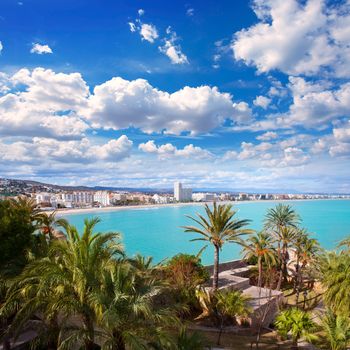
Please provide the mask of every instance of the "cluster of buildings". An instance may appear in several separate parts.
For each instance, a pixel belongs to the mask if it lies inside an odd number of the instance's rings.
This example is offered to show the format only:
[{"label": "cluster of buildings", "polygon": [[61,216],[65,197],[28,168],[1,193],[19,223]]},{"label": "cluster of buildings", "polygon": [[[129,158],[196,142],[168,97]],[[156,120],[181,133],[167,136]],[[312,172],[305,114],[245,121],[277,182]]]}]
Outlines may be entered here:
[{"label": "cluster of buildings", "polygon": [[87,188],[76,189],[64,188],[59,186],[44,184],[32,181],[4,179],[0,179],[0,200],[21,195],[25,195],[34,198],[39,206],[45,208],[82,208],[97,207],[120,206],[144,204],[166,204],[184,202],[201,202],[224,201],[276,200],[324,199],[346,198],[350,199],[350,195],[303,194],[281,194],[261,193],[257,194],[249,193],[238,193],[222,192],[218,193],[210,192],[202,192],[194,191],[190,188],[186,187],[180,182],[175,182],[174,185],[173,193],[155,192],[149,193],[124,191],[95,190]]},{"label": "cluster of buildings", "polygon": [[153,197],[149,195],[141,193],[118,192],[103,190],[98,191],[68,191],[53,193],[42,192],[30,194],[36,201],[38,205],[42,207],[61,208],[77,208],[100,207],[104,207],[121,205],[140,204],[148,204],[155,203],[152,199]]}]

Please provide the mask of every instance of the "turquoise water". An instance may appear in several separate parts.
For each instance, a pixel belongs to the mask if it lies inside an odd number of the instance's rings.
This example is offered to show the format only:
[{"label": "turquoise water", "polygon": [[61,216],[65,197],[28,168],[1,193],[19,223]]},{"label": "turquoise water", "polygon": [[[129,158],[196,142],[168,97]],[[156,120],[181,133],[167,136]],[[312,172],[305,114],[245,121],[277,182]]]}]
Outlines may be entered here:
[{"label": "turquoise water", "polygon": [[[128,255],[139,253],[148,256],[153,256],[157,262],[181,252],[196,254],[203,245],[203,242],[190,242],[190,238],[196,238],[195,234],[184,232],[181,226],[193,224],[185,215],[194,215],[198,212],[204,213],[203,205],[189,205],[187,206],[174,206],[131,209],[116,211],[91,212],[87,213],[64,215],[67,219],[81,230],[83,226],[83,219],[98,216],[102,220],[97,227],[97,231],[103,232],[114,231],[120,232]],[[298,201],[284,202],[292,205],[299,214],[303,220],[302,225],[317,238],[323,247],[327,249],[333,249],[339,240],[350,234],[350,200],[315,200],[311,201]],[[248,219],[252,220],[250,228],[261,230],[264,216],[268,208],[274,207],[277,202],[261,202],[245,202],[237,203],[233,206],[238,210],[237,217],[241,219]],[[228,244],[222,249],[221,258],[222,262],[240,258],[240,247],[234,244]],[[202,263],[207,264],[212,264],[213,250],[209,247],[202,254]]]}]

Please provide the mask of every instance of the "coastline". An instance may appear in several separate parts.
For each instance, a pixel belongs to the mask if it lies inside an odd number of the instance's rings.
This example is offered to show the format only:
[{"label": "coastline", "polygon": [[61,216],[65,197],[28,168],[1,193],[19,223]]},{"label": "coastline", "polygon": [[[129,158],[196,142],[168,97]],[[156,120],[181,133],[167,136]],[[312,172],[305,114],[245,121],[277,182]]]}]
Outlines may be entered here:
[{"label": "coastline", "polygon": [[[139,205],[121,206],[98,207],[94,208],[87,208],[59,209],[55,211],[58,216],[65,215],[75,214],[88,213],[97,213],[101,212],[120,211],[126,210],[149,209],[158,209],[168,207],[196,206],[198,206],[213,203],[211,202],[190,202],[186,203],[179,203],[157,204],[143,204]],[[50,210],[45,212],[49,213],[54,212]]]},{"label": "coastline", "polygon": [[[87,214],[91,213],[110,212],[115,211],[152,209],[157,209],[169,207],[197,206],[199,207],[207,204],[209,205],[213,203],[212,201],[210,202],[195,202],[179,203],[157,204],[147,204],[124,206],[111,206],[107,207],[85,208],[74,208],[70,209],[68,208],[60,209],[56,210],[57,216],[63,216],[77,214],[87,213]],[[293,202],[312,201],[339,200],[350,200],[345,198],[330,198],[324,199],[321,198],[317,199],[302,199],[280,200],[276,200],[272,199],[268,200],[255,200],[233,201],[223,201],[218,203],[227,204],[235,204],[254,203],[258,202],[269,203]],[[49,214],[54,210],[44,211]]]}]

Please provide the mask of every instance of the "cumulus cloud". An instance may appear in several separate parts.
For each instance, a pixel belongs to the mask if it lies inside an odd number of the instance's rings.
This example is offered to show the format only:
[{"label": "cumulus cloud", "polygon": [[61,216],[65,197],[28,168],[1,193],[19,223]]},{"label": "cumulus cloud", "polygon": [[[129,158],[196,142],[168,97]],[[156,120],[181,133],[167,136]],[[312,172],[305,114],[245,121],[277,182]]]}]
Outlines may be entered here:
[{"label": "cumulus cloud", "polygon": [[348,120],[347,122],[334,128],[332,133],[321,136],[311,147],[310,151],[315,154],[321,154],[323,155],[328,152],[330,156],[334,158],[340,157],[344,158],[350,156],[350,121]]},{"label": "cumulus cloud", "polygon": [[341,117],[349,115],[350,107],[350,83],[345,83],[334,89],[329,88],[328,84],[316,83],[308,83],[302,78],[290,77],[290,88],[293,94],[293,102],[290,108],[288,115],[284,118],[283,122],[291,125],[301,125],[305,127],[324,127],[331,121]]},{"label": "cumulus cloud", "polygon": [[1,40],[0,43],[0,55],[2,51],[3,49],[3,45]]},{"label": "cumulus cloud", "polygon": [[189,63],[188,60],[187,56],[183,53],[181,47],[177,42],[179,39],[176,33],[177,32],[172,31],[170,26],[168,27],[166,31],[168,35],[168,36],[164,41],[164,45],[159,47],[159,50],[169,58],[172,64],[182,64]]},{"label": "cumulus cloud", "polygon": [[155,39],[157,39],[159,35],[158,34],[157,28],[154,25],[150,24],[142,23],[141,26],[140,33],[142,40],[145,40],[151,43],[154,43]]},{"label": "cumulus cloud", "polygon": [[299,165],[305,164],[310,158],[310,156],[305,153],[302,149],[295,147],[289,147],[284,150],[284,157],[282,161],[282,165],[288,166]]},{"label": "cumulus cloud", "polygon": [[186,145],[183,149],[179,149],[170,143],[165,144],[158,146],[155,144],[154,140],[149,140],[148,142],[139,144],[139,149],[146,153],[152,153],[156,154],[162,158],[172,156],[187,158],[204,159],[209,158],[213,156],[210,152],[200,147],[195,146],[192,144]]},{"label": "cumulus cloud", "polygon": [[138,14],[140,17],[144,15],[145,11],[143,9],[139,9],[138,12]]},{"label": "cumulus cloud", "polygon": [[[267,142],[263,142],[256,144],[249,142],[242,142],[239,150],[230,150],[225,153],[222,160],[231,160],[243,162],[247,162],[254,161],[255,166],[271,168],[279,168],[295,166],[299,166],[309,163],[310,157],[306,150],[299,147],[295,146],[302,139],[307,139],[306,135],[305,137],[289,138],[291,139],[275,143]],[[305,142],[305,146],[308,144],[312,145],[312,143]]]},{"label": "cumulus cloud", "polygon": [[135,32],[137,29],[136,25],[134,25],[136,24],[132,22],[128,22],[129,27],[131,32]]},{"label": "cumulus cloud", "polygon": [[335,139],[340,142],[350,143],[350,119],[347,123],[340,128],[334,128],[333,130],[333,134]]},{"label": "cumulus cloud", "polygon": [[86,84],[79,73],[63,74],[65,73],[56,73],[51,70],[46,70],[42,68],[37,68],[31,71],[27,69],[22,69],[7,79],[7,85],[11,90],[0,97],[0,134],[5,135],[11,135],[63,137],[80,137],[84,131],[88,129],[88,124],[74,112],[85,103],[89,92]]},{"label": "cumulus cloud", "polygon": [[0,143],[0,161],[8,161],[22,163],[42,163],[44,159],[46,162],[51,161],[69,163],[86,163],[100,161],[116,162],[129,156],[133,143],[124,134],[120,138],[109,140],[106,144],[98,145],[93,145],[89,139],[85,138],[78,140],[65,141],[48,138],[34,137],[31,142],[24,142],[20,141],[9,144]]},{"label": "cumulus cloud", "polygon": [[235,127],[236,130],[245,130],[256,131],[276,129],[292,129],[296,127],[302,127],[306,129],[314,129],[321,130],[331,126],[345,118],[349,118],[350,114],[350,82],[344,82],[337,85],[329,80],[320,80],[316,81],[310,80],[300,77],[289,77],[288,89],[292,100],[286,112],[279,112],[266,115],[263,119],[257,120],[249,125]]},{"label": "cumulus cloud", "polygon": [[46,44],[43,45],[38,43],[33,43],[33,45],[30,51],[31,53],[40,54],[52,54],[53,52],[51,48]]},{"label": "cumulus cloud", "polygon": [[350,76],[349,64],[350,60],[350,35],[350,6],[348,2],[327,8],[324,0],[309,0],[305,2],[300,2],[296,0],[255,0],[252,7],[260,21],[256,24],[235,34],[232,44],[235,60],[243,60],[246,64],[256,66],[259,72],[266,72],[277,69],[288,74],[296,75],[301,74],[316,74],[322,70],[326,70],[339,77],[346,77]]},{"label": "cumulus cloud", "polygon": [[180,134],[184,132],[194,134],[205,133],[223,125],[227,121],[234,124],[241,124],[250,123],[253,113],[246,102],[235,102],[230,94],[221,92],[215,87],[204,86],[196,87],[185,87],[172,93],[156,89],[145,80],[141,79],[130,81],[117,77],[95,87],[92,94],[83,78],[79,73],[56,73],[49,69],[37,68],[32,70],[22,69],[12,75],[0,74],[0,134],[7,136],[32,136],[62,138],[81,138],[85,131],[91,128],[118,129],[125,129],[129,127],[136,127],[147,133],[157,132],[161,133]]},{"label": "cumulus cloud", "polygon": [[225,120],[230,120],[236,123],[248,123],[252,117],[250,107],[244,102],[233,102],[231,94],[221,93],[216,87],[202,86],[194,88],[190,87],[185,87],[171,94],[167,92],[156,89],[143,79],[130,81],[117,77],[95,87],[93,93],[89,98],[88,107],[80,111],[96,127],[119,129],[124,129],[132,126],[138,128],[147,133],[158,132],[163,132],[174,134],[180,134],[184,132],[189,132],[194,135],[207,132],[223,124]]},{"label": "cumulus cloud", "polygon": [[259,95],[261,96],[257,96],[253,102],[255,106],[262,107],[260,108],[266,109],[269,105],[271,103],[271,99],[267,97],[263,96]]},{"label": "cumulus cloud", "polygon": [[257,140],[263,141],[267,141],[278,138],[278,134],[277,133],[272,131],[268,131],[263,134],[256,137]]},{"label": "cumulus cloud", "polygon": [[186,15],[190,17],[192,17],[194,14],[194,9],[192,8],[188,8],[186,11]]}]

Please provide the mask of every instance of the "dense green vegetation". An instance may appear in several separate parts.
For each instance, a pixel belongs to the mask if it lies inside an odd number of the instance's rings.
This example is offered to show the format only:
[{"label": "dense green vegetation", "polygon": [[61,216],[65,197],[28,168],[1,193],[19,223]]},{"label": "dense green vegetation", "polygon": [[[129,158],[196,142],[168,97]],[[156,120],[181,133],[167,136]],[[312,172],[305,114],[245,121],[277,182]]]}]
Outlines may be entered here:
[{"label": "dense green vegetation", "polygon": [[[199,234],[199,239],[214,245],[215,251],[213,285],[209,287],[209,270],[202,265],[200,259],[201,251],[196,255],[179,254],[160,264],[153,264],[152,259],[138,255],[132,258],[126,256],[119,233],[96,233],[97,218],[85,221],[84,231],[80,232],[66,221],[38,210],[32,201],[20,197],[20,200],[0,201],[0,341],[6,349],[11,349],[11,341],[30,330],[34,335],[30,345],[35,349],[113,349],[117,350],[136,349],[203,349],[208,344],[206,338],[186,328],[196,324],[217,329],[216,344],[222,343],[223,331],[232,326],[241,327],[252,312],[249,296],[239,291],[219,289],[219,252],[224,244],[229,242],[242,245],[242,257],[251,264],[249,280],[259,288],[272,288],[281,290],[286,297],[273,326],[280,339],[289,339],[296,349],[300,340],[314,342],[323,349],[345,350],[350,344],[350,262],[349,239],[342,241],[337,251],[326,253],[301,225],[300,218],[291,206],[280,204],[267,212],[263,231],[255,233],[248,228],[249,221],[235,219],[235,212],[230,205],[205,206],[206,217],[202,215],[192,218],[197,226],[184,227],[186,231]],[[259,329],[251,330],[251,336],[260,342],[266,312],[258,314],[261,320]],[[324,312],[315,311],[314,306],[324,307]]]}]

